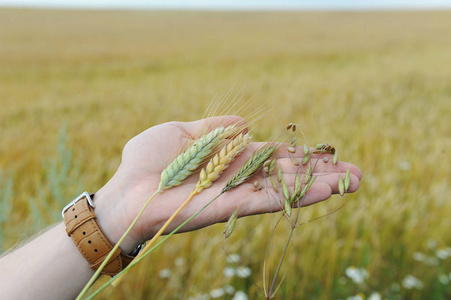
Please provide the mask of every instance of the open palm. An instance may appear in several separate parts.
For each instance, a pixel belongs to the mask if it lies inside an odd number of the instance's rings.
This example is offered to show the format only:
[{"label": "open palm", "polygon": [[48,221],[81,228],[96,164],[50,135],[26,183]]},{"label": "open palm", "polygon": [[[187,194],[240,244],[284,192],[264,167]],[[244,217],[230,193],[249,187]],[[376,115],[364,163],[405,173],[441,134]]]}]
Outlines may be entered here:
[{"label": "open palm", "polygon": [[[130,140],[124,148],[121,165],[113,177],[96,195],[96,205],[101,205],[110,216],[115,216],[114,221],[108,221],[115,232],[108,233],[113,240],[124,232],[149,198],[158,188],[161,173],[176,156],[179,149],[192,143],[200,132],[219,126],[229,126],[243,121],[240,117],[227,116],[206,119],[194,122],[171,122],[152,127]],[[181,231],[189,231],[227,220],[239,206],[239,216],[278,211],[283,208],[282,202],[272,188],[268,179],[260,171],[250,180],[237,188],[222,195],[203,212],[183,227]],[[153,236],[178,207],[183,203],[198,182],[198,172],[187,178],[182,185],[166,190],[155,197],[147,208],[121,248],[130,249]],[[338,176],[345,173],[349,167],[351,171],[351,184],[348,192],[357,191],[362,174],[358,167],[348,163],[340,162],[335,166],[330,162],[326,163],[320,159],[313,170],[318,177],[303,201],[304,206],[328,199],[333,194],[338,192]],[[199,210],[220,193],[227,182],[262,143],[251,143],[245,151],[232,162],[230,166],[212,186],[193,198],[165,231],[167,234]],[[282,167],[285,182],[290,185],[294,184],[296,173],[305,173],[305,167],[293,165],[293,158],[302,159],[303,153],[300,148],[294,153],[289,153],[282,146],[276,155],[278,164]],[[256,189],[253,184],[256,179],[264,189]],[[97,216],[105,221],[112,218],[104,216]],[[312,156],[311,160],[316,161],[317,156]]]}]

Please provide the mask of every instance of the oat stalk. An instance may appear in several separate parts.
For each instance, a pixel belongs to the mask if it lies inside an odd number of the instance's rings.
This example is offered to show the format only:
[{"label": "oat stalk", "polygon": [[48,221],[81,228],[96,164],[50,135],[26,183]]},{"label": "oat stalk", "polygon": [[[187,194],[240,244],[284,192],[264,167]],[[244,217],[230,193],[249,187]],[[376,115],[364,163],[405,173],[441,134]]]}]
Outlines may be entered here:
[{"label": "oat stalk", "polygon": [[300,179],[297,173],[295,181],[295,191],[291,197],[289,202],[284,194],[285,201],[285,205],[284,209],[286,214],[290,217],[292,212],[291,205],[288,207],[289,203],[293,198],[295,203],[299,202],[298,207],[298,212],[295,221],[291,224],[291,228],[290,233],[281,258],[277,267],[275,275],[272,281],[269,289],[267,295],[267,299],[270,299],[275,293],[275,283],[281,269],[282,263],[285,258],[288,249],[288,245],[290,244],[294,230],[299,219],[300,213],[300,208],[302,205],[305,198],[304,197],[306,193],[310,188],[313,184],[317,177],[318,176],[311,177],[308,183],[305,185],[297,199],[292,196],[296,196],[296,190],[300,190],[300,180]]}]

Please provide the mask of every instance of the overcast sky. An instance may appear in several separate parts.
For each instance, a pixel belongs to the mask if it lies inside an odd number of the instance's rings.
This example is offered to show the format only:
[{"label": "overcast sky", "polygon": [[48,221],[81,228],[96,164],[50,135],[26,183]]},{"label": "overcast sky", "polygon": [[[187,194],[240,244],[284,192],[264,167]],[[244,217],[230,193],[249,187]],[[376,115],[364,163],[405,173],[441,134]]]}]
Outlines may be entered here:
[{"label": "overcast sky", "polygon": [[446,8],[451,9],[451,0],[380,0],[376,1],[364,0],[271,0],[196,0],[192,1],[172,0],[160,1],[152,0],[0,0],[0,6],[7,7],[27,7],[60,8],[113,9],[188,9],[227,10],[266,10],[281,9],[285,10],[296,9],[395,9],[435,9]]}]

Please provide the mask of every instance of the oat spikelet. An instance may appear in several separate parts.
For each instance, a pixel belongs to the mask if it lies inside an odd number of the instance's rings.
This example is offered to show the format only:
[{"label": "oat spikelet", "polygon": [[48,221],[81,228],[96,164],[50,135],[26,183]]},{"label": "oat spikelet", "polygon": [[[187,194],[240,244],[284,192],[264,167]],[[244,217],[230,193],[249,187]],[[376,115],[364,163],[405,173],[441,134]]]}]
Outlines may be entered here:
[{"label": "oat spikelet", "polygon": [[249,179],[261,169],[265,161],[269,159],[277,150],[277,145],[269,145],[260,149],[253,154],[244,164],[232,178],[228,181],[226,185],[223,189],[221,193],[226,192],[238,186]]},{"label": "oat spikelet", "polygon": [[202,169],[199,176],[199,180],[196,186],[196,192],[199,193],[203,190],[211,186],[213,182],[219,178],[221,174],[229,165],[233,159],[243,151],[245,150],[251,140],[251,136],[248,134],[243,135],[241,132],[236,138],[231,141],[225,146],[212,158],[204,169]]},{"label": "oat spikelet", "polygon": [[298,172],[296,175],[295,182],[295,186],[293,194],[292,194],[290,199],[290,203],[294,203],[296,198],[297,196],[298,198],[300,191],[301,193],[301,180]]},{"label": "oat spikelet", "polygon": [[342,177],[341,176],[340,174],[339,176],[338,185],[339,193],[342,197],[344,195],[345,191],[344,181]]},{"label": "oat spikelet", "polygon": [[346,174],[344,181],[344,188],[345,192],[347,192],[350,186],[350,168],[348,168]]},{"label": "oat spikelet", "polygon": [[270,180],[273,188],[276,193],[278,193],[279,192],[278,185],[272,175],[269,175]]},{"label": "oat spikelet", "polygon": [[310,163],[309,166],[305,174],[304,178],[304,182],[307,184],[309,181],[311,177],[312,173],[312,166]]},{"label": "oat spikelet", "polygon": [[238,213],[238,209],[233,212],[233,213],[230,217],[227,223],[223,232],[225,238],[228,238],[232,233],[235,227],[238,216],[237,213]]},{"label": "oat spikelet", "polygon": [[309,151],[309,149],[306,144],[304,144],[303,149],[303,150],[304,155],[307,155]]},{"label": "oat spikelet", "polygon": [[302,164],[305,165],[309,160],[312,152],[308,152],[304,157],[302,161]]},{"label": "oat spikelet", "polygon": [[184,179],[193,173],[206,158],[210,155],[212,150],[220,143],[225,136],[230,134],[230,132],[234,130],[234,126],[225,127],[219,127],[195,141],[193,145],[189,147],[186,151],[181,154],[161,173],[161,177],[159,185],[159,189],[161,192],[165,189],[180,185]]},{"label": "oat spikelet", "polygon": [[333,165],[335,166],[337,164],[338,160],[338,153],[335,149],[333,156]]}]

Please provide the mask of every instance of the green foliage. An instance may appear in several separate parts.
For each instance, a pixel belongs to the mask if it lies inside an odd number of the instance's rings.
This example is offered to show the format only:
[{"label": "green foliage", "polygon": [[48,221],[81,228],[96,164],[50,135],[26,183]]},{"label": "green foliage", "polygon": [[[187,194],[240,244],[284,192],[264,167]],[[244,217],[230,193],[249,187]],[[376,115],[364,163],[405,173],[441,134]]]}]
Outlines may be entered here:
[{"label": "green foliage", "polygon": [[[32,224],[31,228],[26,228],[31,225],[27,222],[20,222],[17,227],[21,237],[26,233],[36,232],[53,223],[61,220],[61,210],[71,199],[83,191],[83,181],[80,174],[80,163],[73,158],[72,151],[68,148],[66,143],[67,135],[67,129],[64,125],[60,131],[58,139],[56,156],[44,159],[41,172],[42,176],[42,181],[37,181],[35,186],[29,188],[36,191],[36,195],[29,197],[25,207],[29,213]],[[11,175],[7,176],[0,173],[0,229],[13,227],[9,226],[16,221],[16,217],[12,210],[13,206],[12,204],[13,194],[16,195],[21,192],[13,187],[13,178]],[[3,230],[0,230],[0,247],[5,239],[3,234]],[[11,235],[15,233],[11,231]]]},{"label": "green foliage", "polygon": [[0,169],[0,252],[1,254],[2,245],[4,237],[4,231],[7,227],[8,219],[12,211],[12,205],[13,183],[13,179],[11,175],[7,174],[5,175]]}]

